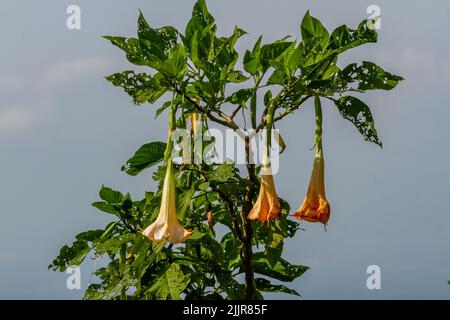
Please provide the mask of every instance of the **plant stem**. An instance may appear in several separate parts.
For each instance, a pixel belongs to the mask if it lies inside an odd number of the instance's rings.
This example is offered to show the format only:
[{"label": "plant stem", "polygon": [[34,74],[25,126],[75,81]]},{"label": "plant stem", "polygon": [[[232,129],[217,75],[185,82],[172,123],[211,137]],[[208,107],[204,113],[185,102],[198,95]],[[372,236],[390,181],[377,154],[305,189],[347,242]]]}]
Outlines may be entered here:
[{"label": "plant stem", "polygon": [[244,237],[243,233],[242,233],[237,220],[236,217],[232,200],[221,190],[215,186],[211,185],[212,190],[216,192],[226,205],[227,209],[227,211],[230,215],[231,220],[232,222],[234,234],[236,235],[238,239],[244,242]]},{"label": "plant stem", "polygon": [[316,122],[315,135],[316,155],[316,156],[321,157],[323,157],[322,138],[322,111],[321,104],[319,96],[315,96],[315,118]]},{"label": "plant stem", "polygon": [[[127,249],[126,245],[122,245],[120,248],[119,257],[119,268],[122,278],[125,274],[126,260],[126,255]],[[120,295],[120,300],[127,300],[127,287],[123,286],[125,287],[122,287]]]},{"label": "plant stem", "polygon": [[246,136],[245,141],[246,163],[249,183],[247,187],[243,209],[241,213],[241,217],[244,229],[242,257],[245,274],[245,294],[244,296],[246,300],[254,300],[256,289],[252,259],[253,254],[252,249],[252,233],[251,222],[247,218],[248,215],[252,208],[254,195],[255,194],[254,185],[256,180],[255,169],[255,165],[250,162],[250,140],[248,136]]},{"label": "plant stem", "polygon": [[256,119],[257,101],[257,92],[256,88],[252,94],[252,95],[250,103],[250,110],[251,124],[253,129],[256,129],[257,125],[256,124]]}]

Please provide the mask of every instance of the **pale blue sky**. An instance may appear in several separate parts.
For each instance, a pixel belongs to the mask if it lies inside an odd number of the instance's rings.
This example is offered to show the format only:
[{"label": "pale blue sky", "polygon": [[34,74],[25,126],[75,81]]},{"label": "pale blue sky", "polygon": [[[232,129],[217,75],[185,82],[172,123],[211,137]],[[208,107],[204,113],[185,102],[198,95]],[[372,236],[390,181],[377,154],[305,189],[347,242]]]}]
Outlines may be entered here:
[{"label": "pale blue sky", "polygon": [[[308,8],[331,29],[343,23],[354,26],[367,16],[366,7],[376,3],[382,10],[382,24],[378,44],[356,49],[345,55],[339,65],[368,59],[406,78],[394,91],[368,93],[364,99],[372,108],[384,149],[363,141],[352,125],[341,118],[333,105],[324,104],[324,143],[327,171],[327,195],[333,207],[327,233],[320,225],[304,224],[305,230],[288,242],[285,254],[290,261],[312,266],[307,273],[292,284],[306,299],[450,298],[450,248],[448,200],[450,188],[450,153],[448,148],[450,109],[450,44],[448,38],[450,1],[308,1],[288,0],[230,1],[209,0],[208,4],[217,21],[221,34],[230,34],[235,24],[249,32],[238,44],[241,49],[251,46],[261,33],[267,42],[289,34],[297,37],[300,19]],[[120,166],[143,142],[165,139],[166,121],[153,121],[154,107],[133,108],[128,96],[104,80],[105,75],[130,68],[121,52],[102,39],[102,35],[134,35],[139,7],[153,26],[173,25],[183,30],[190,16],[193,0],[150,0],[44,1],[4,0],[0,13],[0,35],[2,42],[0,53],[0,195],[1,202],[0,245],[0,298],[80,298],[83,292],[66,290],[66,275],[48,271],[47,266],[62,245],[72,241],[74,235],[84,230],[102,227],[112,218],[90,207],[103,183],[139,197],[152,185],[150,171],[133,178],[120,172]],[[296,208],[303,199],[312,163],[313,112],[310,104],[279,126],[288,147],[282,158],[280,171],[275,178],[279,194]],[[65,28],[66,7],[74,3],[80,5],[82,12],[82,31],[70,31]],[[380,265],[382,274],[381,290],[368,290],[366,286],[366,267],[373,264]],[[89,282],[93,263],[89,262],[82,269],[83,287]]]}]

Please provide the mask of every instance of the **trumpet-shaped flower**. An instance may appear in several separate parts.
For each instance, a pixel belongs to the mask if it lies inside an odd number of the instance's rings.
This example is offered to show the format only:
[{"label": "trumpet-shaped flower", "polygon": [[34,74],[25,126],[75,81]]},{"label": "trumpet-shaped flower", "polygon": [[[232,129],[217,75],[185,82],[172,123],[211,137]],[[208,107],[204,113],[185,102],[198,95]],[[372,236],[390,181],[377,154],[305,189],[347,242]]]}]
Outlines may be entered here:
[{"label": "trumpet-shaped flower", "polygon": [[175,183],[173,175],[171,162],[169,161],[163,187],[162,200],[159,214],[156,220],[143,231],[143,234],[151,240],[155,242],[159,242],[165,240],[169,241],[171,243],[179,243],[184,241],[193,233],[184,229],[180,224],[177,218],[176,212]]},{"label": "trumpet-shaped flower", "polygon": [[259,194],[257,199],[253,207],[248,216],[248,220],[258,220],[262,223],[275,219],[279,216],[281,209],[280,203],[276,191],[273,176],[271,172],[270,162],[266,155],[263,164],[262,173],[260,181],[260,185]]},{"label": "trumpet-shaped flower", "polygon": [[307,194],[300,208],[293,214],[296,218],[310,222],[320,222],[326,226],[330,216],[330,207],[325,195],[324,174],[324,160],[322,154],[317,154],[314,160],[313,168]]}]

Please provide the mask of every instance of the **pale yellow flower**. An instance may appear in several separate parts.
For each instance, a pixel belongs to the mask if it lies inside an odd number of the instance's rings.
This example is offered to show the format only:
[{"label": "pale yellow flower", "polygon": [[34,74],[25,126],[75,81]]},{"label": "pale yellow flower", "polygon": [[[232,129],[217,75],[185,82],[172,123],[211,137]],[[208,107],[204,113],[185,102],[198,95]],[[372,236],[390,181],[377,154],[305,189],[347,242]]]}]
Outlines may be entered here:
[{"label": "pale yellow flower", "polygon": [[158,242],[165,240],[171,243],[180,243],[186,240],[193,232],[184,229],[180,224],[177,218],[176,211],[175,183],[172,170],[173,170],[171,162],[169,161],[164,182],[161,205],[159,214],[156,220],[143,231],[143,234],[151,240],[151,241]]}]

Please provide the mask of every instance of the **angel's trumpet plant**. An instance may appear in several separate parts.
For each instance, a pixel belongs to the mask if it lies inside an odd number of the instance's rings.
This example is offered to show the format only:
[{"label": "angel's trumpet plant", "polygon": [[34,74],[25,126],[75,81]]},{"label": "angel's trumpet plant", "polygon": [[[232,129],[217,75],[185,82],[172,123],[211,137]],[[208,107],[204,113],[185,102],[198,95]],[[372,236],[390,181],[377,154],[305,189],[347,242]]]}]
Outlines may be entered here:
[{"label": "angel's trumpet plant", "polygon": [[156,242],[160,242],[165,240],[171,243],[180,243],[186,240],[192,233],[192,232],[185,229],[179,223],[176,212],[176,204],[175,181],[173,173],[173,167],[171,157],[172,144],[171,135],[175,125],[174,116],[174,112],[172,109],[169,132],[169,136],[165,156],[167,163],[167,168],[163,186],[161,205],[159,214],[156,220],[143,231],[143,234],[152,241]]},{"label": "angel's trumpet plant", "polygon": [[258,197],[254,205],[247,218],[250,220],[257,220],[263,223],[278,218],[281,208],[277,193],[276,192],[274,181],[271,168],[269,153],[271,138],[271,129],[273,122],[272,122],[274,110],[269,108],[267,116],[267,144],[264,150],[261,172],[260,187]]},{"label": "angel's trumpet plant", "polygon": [[310,182],[305,199],[298,210],[292,214],[296,217],[296,218],[310,222],[319,222],[326,225],[330,216],[330,206],[326,198],[325,192],[324,173],[324,161],[322,145],[322,112],[319,98],[317,96],[315,101],[316,117],[316,132],[315,136],[316,152]]}]

